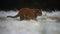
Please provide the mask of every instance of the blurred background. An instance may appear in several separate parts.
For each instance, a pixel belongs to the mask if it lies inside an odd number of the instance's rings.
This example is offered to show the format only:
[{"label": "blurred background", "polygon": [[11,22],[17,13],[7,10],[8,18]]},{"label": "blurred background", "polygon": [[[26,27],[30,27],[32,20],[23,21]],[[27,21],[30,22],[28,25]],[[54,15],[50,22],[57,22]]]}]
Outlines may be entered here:
[{"label": "blurred background", "polygon": [[[58,0],[0,0],[0,34],[60,34],[60,1]],[[18,14],[18,10],[24,7],[25,7],[26,7],[39,9],[43,9],[42,12],[42,16],[37,16],[37,21],[31,20],[26,20],[20,21],[20,18],[19,17],[15,18],[9,18],[11,17],[7,18],[7,16],[16,16],[14,15]],[[25,16],[25,15],[24,14],[24,16]]]},{"label": "blurred background", "polygon": [[20,8],[27,7],[33,8],[37,8],[45,10],[53,10],[57,9],[55,10],[60,10],[60,1],[58,0],[0,0],[0,10],[14,10],[18,9],[19,11]]}]

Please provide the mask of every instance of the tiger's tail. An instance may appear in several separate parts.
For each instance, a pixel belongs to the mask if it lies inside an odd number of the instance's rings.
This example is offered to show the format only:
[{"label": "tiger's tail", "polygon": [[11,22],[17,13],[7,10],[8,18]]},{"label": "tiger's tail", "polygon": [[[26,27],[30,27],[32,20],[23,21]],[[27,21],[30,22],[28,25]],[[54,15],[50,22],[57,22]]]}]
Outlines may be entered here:
[{"label": "tiger's tail", "polygon": [[19,14],[18,14],[14,16],[6,16],[8,17],[15,18],[19,16]]}]

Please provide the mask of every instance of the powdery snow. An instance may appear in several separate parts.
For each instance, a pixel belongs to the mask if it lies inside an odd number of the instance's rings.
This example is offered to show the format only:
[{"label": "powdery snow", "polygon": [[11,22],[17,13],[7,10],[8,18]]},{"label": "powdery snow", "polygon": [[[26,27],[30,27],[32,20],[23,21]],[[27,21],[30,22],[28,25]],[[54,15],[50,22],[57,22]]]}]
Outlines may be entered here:
[{"label": "powdery snow", "polygon": [[13,16],[17,14],[18,12],[15,11],[15,12],[11,10],[12,11],[6,12],[1,11],[0,14],[0,34],[60,34],[60,21],[57,20],[60,20],[60,14],[59,16],[60,12],[59,11],[50,13],[46,12],[43,11],[42,13],[44,14],[41,16],[37,16],[37,21],[31,20],[27,20],[19,21],[19,18],[7,18],[6,16],[10,15]]}]

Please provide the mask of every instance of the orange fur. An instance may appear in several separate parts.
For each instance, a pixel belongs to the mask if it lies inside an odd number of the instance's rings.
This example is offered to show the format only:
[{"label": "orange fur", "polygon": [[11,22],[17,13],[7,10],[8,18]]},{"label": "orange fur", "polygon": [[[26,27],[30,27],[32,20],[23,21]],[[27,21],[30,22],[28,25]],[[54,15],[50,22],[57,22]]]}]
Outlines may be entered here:
[{"label": "orange fur", "polygon": [[40,15],[41,17],[42,13],[40,10],[36,9],[24,8],[22,8],[22,10],[21,8],[16,16],[9,16],[7,17],[12,17],[13,18],[19,16],[20,16],[20,20],[29,19],[27,20],[33,19],[31,20],[36,20],[37,15],[41,14]]}]

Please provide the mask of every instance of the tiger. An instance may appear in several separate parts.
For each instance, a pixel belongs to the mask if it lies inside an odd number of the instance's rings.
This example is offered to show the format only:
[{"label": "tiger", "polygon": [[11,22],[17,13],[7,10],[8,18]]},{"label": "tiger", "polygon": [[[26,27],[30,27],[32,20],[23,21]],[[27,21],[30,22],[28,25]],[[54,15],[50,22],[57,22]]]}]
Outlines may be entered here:
[{"label": "tiger", "polygon": [[9,17],[13,18],[20,17],[20,21],[25,20],[23,19],[28,20],[32,20],[30,19],[35,20],[36,20],[37,16],[42,16],[42,11],[38,9],[34,9],[26,8],[21,8],[18,13],[17,15],[13,16],[6,16]]}]

